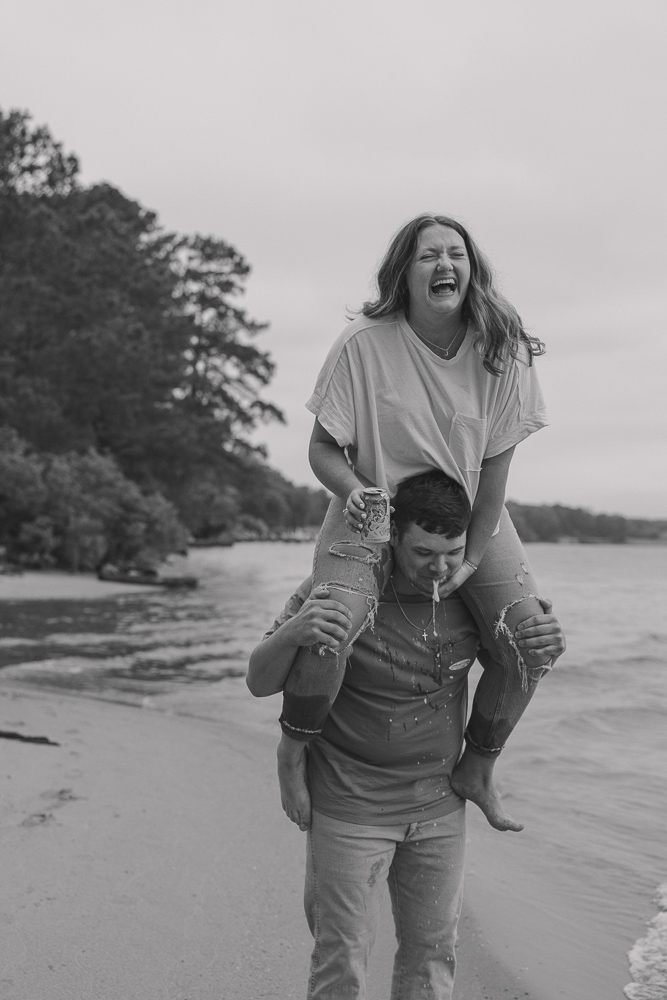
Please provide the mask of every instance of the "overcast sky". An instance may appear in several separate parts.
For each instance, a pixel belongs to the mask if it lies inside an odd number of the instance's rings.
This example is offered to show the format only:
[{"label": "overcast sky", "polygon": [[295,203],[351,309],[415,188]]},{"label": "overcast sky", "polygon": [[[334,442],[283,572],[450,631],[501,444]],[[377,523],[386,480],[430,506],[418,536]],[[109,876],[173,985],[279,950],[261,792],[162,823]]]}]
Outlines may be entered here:
[{"label": "overcast sky", "polygon": [[548,354],[537,363],[553,425],[517,448],[508,495],[526,503],[562,503],[639,516],[667,517],[667,311],[666,268],[667,132],[665,119],[667,16],[666,0],[333,0],[188,0],[4,0],[0,41],[0,106],[26,109],[81,159],[84,181],[108,180],[158,213],[166,227],[215,234],[233,243],[253,267],[244,303],[253,317],[271,324],[258,343],[273,355],[279,370],[266,395],[287,413],[287,427],[262,427],[256,438],[269,444],[271,462],[295,482],[314,483],[305,456],[312,419],[303,406],[330,344],[344,326],[346,308],[357,308],[368,295],[374,268],[391,235],[408,218],[425,210],[455,215],[465,222],[492,260],[503,288],[530,330],[547,342]]}]

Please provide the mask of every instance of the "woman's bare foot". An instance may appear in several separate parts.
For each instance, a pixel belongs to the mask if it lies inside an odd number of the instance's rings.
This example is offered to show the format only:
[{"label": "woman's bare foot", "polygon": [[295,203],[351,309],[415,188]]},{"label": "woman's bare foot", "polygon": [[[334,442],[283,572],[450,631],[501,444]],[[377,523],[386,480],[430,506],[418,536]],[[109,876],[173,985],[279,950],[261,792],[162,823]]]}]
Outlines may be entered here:
[{"label": "woman's bare foot", "polygon": [[516,822],[504,812],[500,798],[493,779],[493,770],[496,758],[483,756],[472,751],[467,745],[463,754],[453,770],[450,781],[452,789],[463,798],[473,802],[481,809],[491,826],[500,831],[519,832],[524,828],[522,824]]},{"label": "woman's bare foot", "polygon": [[282,807],[288,818],[298,826],[300,830],[305,831],[309,828],[311,817],[311,806],[306,777],[306,743],[294,740],[283,734],[277,750],[278,774]]}]

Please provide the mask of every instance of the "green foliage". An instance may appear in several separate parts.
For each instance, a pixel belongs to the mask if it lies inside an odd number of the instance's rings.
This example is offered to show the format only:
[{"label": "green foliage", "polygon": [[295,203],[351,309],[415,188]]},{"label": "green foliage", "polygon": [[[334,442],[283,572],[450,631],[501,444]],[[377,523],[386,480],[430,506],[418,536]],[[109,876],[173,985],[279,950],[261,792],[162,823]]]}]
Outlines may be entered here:
[{"label": "green foliage", "polygon": [[[74,566],[92,565],[110,551],[111,508],[119,512],[112,529],[122,551],[164,548],[166,536],[174,537],[172,501],[191,532],[206,538],[231,529],[240,514],[260,505],[259,519],[274,528],[288,527],[323,506],[261,465],[261,450],[250,445],[249,434],[259,421],[283,418],[279,410],[260,396],[273,375],[273,362],[253,341],[267,326],[250,319],[238,304],[250,269],[242,255],[225,241],[211,237],[178,235],[161,228],[155,215],[109,184],[81,185],[76,157],[66,155],[45,127],[35,127],[25,112],[0,113],[0,426],[14,433],[13,448],[2,451],[1,530],[17,551]],[[165,525],[161,541],[147,523]]]},{"label": "green foliage", "polygon": [[147,496],[122,474],[112,459],[93,452],[39,456],[33,455],[15,433],[4,431],[0,437],[0,542],[5,548],[9,559],[27,565],[60,565],[73,570],[92,570],[107,562],[155,565],[170,552],[184,548],[187,536],[172,505],[159,495]]},{"label": "green foliage", "polygon": [[13,426],[32,445],[41,450],[60,451],[92,447],[112,453],[130,477],[150,484],[182,482],[225,451],[251,452],[246,433],[261,419],[282,417],[278,409],[258,397],[274,371],[271,360],[251,342],[265,326],[250,319],[232,300],[242,294],[249,267],[240,254],[224,241],[200,236],[179,236],[160,227],[154,215],[107,183],[85,188],[78,183],[76,159],[65,157],[46,129],[31,129],[27,116],[14,112],[0,119],[0,315],[2,370],[0,422]]}]

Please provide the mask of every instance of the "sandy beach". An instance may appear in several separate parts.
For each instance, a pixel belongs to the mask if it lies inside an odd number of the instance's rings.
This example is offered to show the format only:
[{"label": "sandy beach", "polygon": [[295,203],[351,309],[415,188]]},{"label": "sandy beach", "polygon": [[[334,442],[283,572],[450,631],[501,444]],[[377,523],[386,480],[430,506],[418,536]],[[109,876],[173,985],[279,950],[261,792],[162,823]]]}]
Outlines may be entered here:
[{"label": "sandy beach", "polygon": [[[304,997],[311,941],[301,906],[306,839],[281,812],[275,775],[279,698],[252,699],[241,676],[152,696],[111,691],[89,696],[48,686],[48,679],[8,668],[0,673],[0,726],[2,751],[0,825],[4,861],[0,878],[0,996],[5,1000],[33,1000],[38,997],[162,1000],[284,1000]],[[586,980],[586,955],[576,956],[566,933],[567,900],[554,900],[553,919],[533,910],[533,900],[540,899],[539,880],[523,864],[521,839],[494,833],[475,809],[469,809],[466,904],[461,926],[455,1000],[603,1000],[594,979]],[[62,574],[29,574],[0,580],[0,599],[109,596],[119,585]],[[388,900],[370,968],[368,1000],[387,1000],[395,944]]]},{"label": "sandy beach", "polygon": [[[303,997],[311,943],[301,907],[305,838],[282,816],[275,783],[276,704],[273,698],[258,704],[245,696],[243,681],[233,679],[209,707],[212,718],[202,718],[208,707],[173,699],[153,708],[28,689],[6,682],[0,689],[0,730],[25,739],[2,739],[3,762],[0,825],[3,853],[0,914],[4,929],[0,945],[0,994],[7,1000],[33,1000],[38,996],[168,1000],[236,1000]],[[506,973],[472,914],[467,912],[463,922],[457,1000],[537,996],[529,987]],[[386,1000],[393,952],[392,930],[388,909],[373,958],[369,1000]],[[46,737],[51,743],[26,742],[27,737]]]}]

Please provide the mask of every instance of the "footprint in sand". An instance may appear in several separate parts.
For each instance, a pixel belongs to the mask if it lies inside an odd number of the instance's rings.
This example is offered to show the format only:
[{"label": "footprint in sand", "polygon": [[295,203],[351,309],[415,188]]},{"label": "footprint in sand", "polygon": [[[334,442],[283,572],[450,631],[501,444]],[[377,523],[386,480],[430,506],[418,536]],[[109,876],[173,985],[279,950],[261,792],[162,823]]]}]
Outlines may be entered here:
[{"label": "footprint in sand", "polygon": [[54,821],[54,817],[52,813],[34,813],[27,817],[22,821],[21,826],[28,827],[43,825],[48,823]]},{"label": "footprint in sand", "polygon": [[[63,806],[68,802],[75,801],[81,798],[75,794],[71,788],[63,788],[56,790],[48,790],[42,793],[40,798],[48,800],[52,810]],[[52,811],[31,813],[20,825],[30,827],[42,825],[55,821],[55,818]]]},{"label": "footprint in sand", "polygon": [[75,794],[71,788],[62,788],[56,791],[46,791],[42,793],[40,797],[46,799],[51,799],[53,807],[56,807],[70,801],[77,801],[80,797]]}]

